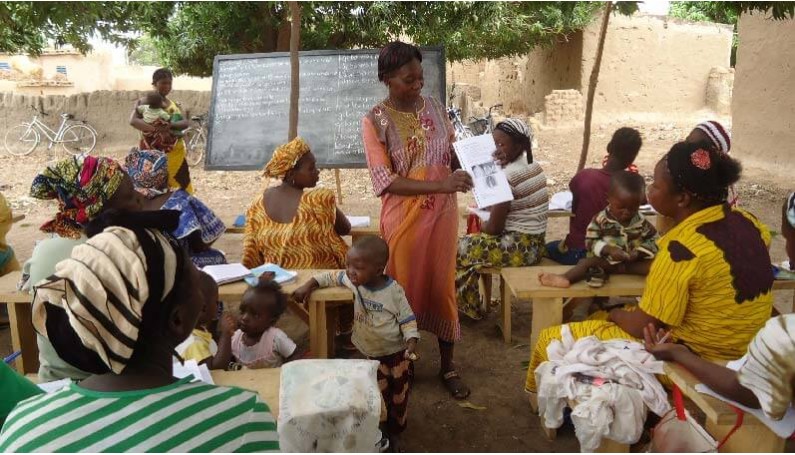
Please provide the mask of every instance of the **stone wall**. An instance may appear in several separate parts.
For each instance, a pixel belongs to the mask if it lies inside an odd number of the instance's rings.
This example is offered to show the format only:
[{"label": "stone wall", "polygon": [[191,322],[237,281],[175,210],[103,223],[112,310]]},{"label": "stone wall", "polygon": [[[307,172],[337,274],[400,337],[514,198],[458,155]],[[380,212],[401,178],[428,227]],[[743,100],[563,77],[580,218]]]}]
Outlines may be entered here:
[{"label": "stone wall", "polygon": [[544,123],[549,126],[558,126],[571,125],[582,122],[584,114],[583,102],[583,98],[579,91],[575,90],[553,90],[553,92],[545,97],[544,119]]},{"label": "stone wall", "polygon": [[795,87],[795,20],[774,21],[764,14],[756,13],[752,15],[743,14],[738,25],[739,41],[732,106],[733,120],[732,143],[732,153],[743,161],[767,168],[774,166],[784,172],[795,172]]},{"label": "stone wall", "polygon": [[[5,93],[0,94],[0,131],[5,132],[9,127],[31,120],[35,112],[29,106],[33,106],[49,115],[40,118],[55,131],[60,124],[59,114],[63,112],[73,114],[76,119],[86,121],[98,131],[97,150],[121,151],[128,149],[137,144],[138,132],[129,125],[129,119],[136,99],[143,96],[144,92],[134,91],[97,91],[67,96],[54,95],[40,96]],[[209,110],[210,92],[187,91],[174,91],[168,96],[193,114],[202,114]]]}]

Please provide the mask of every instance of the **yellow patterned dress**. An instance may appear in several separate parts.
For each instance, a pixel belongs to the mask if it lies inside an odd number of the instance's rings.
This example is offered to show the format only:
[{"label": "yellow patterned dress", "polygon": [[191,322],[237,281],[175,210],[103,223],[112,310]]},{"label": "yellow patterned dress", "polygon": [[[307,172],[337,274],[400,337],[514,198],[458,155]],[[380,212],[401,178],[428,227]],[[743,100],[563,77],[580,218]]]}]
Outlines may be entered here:
[{"label": "yellow patterned dress", "polygon": [[295,216],[291,223],[281,223],[273,220],[266,214],[264,194],[257,197],[247,211],[242,263],[247,267],[253,268],[268,262],[277,264],[288,269],[344,269],[347,246],[343,239],[335,232],[336,207],[334,193],[327,189],[313,189],[303,193]]}]

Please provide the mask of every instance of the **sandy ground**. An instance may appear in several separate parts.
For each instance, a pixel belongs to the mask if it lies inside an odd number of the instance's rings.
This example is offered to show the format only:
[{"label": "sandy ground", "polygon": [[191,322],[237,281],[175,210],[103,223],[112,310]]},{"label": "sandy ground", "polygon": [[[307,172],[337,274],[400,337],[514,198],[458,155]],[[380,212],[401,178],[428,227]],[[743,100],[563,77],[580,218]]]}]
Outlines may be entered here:
[{"label": "sandy ground", "polygon": [[[474,392],[468,401],[487,409],[475,410],[460,407],[445,391],[436,376],[439,368],[437,346],[429,335],[420,344],[421,360],[417,363],[416,382],[410,402],[409,427],[405,434],[405,447],[411,451],[479,451],[578,452],[578,445],[571,428],[562,430],[555,442],[548,442],[540,431],[538,418],[530,415],[523,390],[525,371],[522,364],[529,356],[530,306],[524,301],[513,306],[513,345],[504,345],[494,315],[479,322],[463,321],[463,340],[457,348],[458,368]],[[0,189],[9,200],[16,213],[24,213],[28,217],[13,228],[8,238],[22,262],[29,257],[35,241],[45,237],[37,228],[55,211],[55,203],[37,201],[27,196],[31,180],[53,157],[40,148],[33,156],[21,158],[0,154]],[[222,172],[191,169],[198,197],[230,223],[237,214],[243,213],[250,202],[263,187],[259,172]],[[539,146],[533,153],[546,171],[550,192],[562,191],[575,172],[581,146],[581,128],[542,130],[537,133]],[[785,175],[777,175],[772,165],[770,169],[746,168],[739,189],[742,204],[776,231],[780,231],[780,208],[787,191],[791,189],[791,179]],[[637,163],[642,174],[650,180],[654,164],[675,141],[685,137],[692,123],[625,125],[639,128],[645,140]],[[372,194],[369,178],[365,170],[342,170],[343,211],[350,215],[378,215],[380,203]],[[598,166],[612,132],[623,124],[605,124],[594,127],[588,166]],[[229,234],[218,241],[217,246],[226,252],[231,261],[240,260],[242,236]],[[292,337],[306,344],[306,328],[288,314],[280,323]],[[548,240],[559,239],[568,229],[567,221],[552,219],[547,234]],[[784,260],[784,242],[777,236],[771,249],[772,260]],[[0,329],[0,355],[10,352],[9,329]],[[783,292],[776,295],[777,306],[789,311],[792,300],[792,293]],[[333,171],[323,171],[322,185],[334,188]],[[462,209],[472,200],[470,195],[458,197]],[[112,156],[121,157],[119,153],[108,153]]]}]

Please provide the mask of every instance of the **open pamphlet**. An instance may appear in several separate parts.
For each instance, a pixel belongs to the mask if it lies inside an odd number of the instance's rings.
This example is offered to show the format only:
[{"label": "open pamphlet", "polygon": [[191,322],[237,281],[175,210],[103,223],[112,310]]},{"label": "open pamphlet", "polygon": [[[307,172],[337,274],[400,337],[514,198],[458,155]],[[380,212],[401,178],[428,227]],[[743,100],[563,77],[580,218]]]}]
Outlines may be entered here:
[{"label": "open pamphlet", "polygon": [[230,264],[214,265],[205,266],[202,270],[213,278],[219,286],[220,285],[242,280],[246,277],[250,275],[251,271],[240,263],[234,263]]},{"label": "open pamphlet", "polygon": [[181,379],[191,375],[195,378],[193,382],[201,381],[210,384],[214,384],[210,371],[205,363],[200,365],[194,360],[186,360],[183,364],[176,362],[173,363],[173,370],[172,375],[177,378]]},{"label": "open pamphlet", "polygon": [[255,286],[263,273],[269,272],[274,274],[273,280],[280,284],[292,281],[297,277],[298,273],[294,271],[286,270],[275,264],[269,263],[265,264],[250,270],[250,273],[245,278],[246,282],[251,286]]},{"label": "open pamphlet", "polygon": [[455,141],[453,146],[463,169],[472,176],[474,185],[473,192],[478,208],[488,207],[514,199],[513,195],[505,174],[501,167],[495,162],[492,155],[497,149],[491,133]]}]

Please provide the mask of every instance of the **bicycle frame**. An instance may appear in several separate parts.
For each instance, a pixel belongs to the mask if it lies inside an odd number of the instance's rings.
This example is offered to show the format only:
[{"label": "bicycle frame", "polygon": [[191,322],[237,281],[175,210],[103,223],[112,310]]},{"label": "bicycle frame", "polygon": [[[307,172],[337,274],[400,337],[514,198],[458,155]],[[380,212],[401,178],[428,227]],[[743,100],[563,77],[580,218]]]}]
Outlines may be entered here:
[{"label": "bicycle frame", "polygon": [[50,128],[39,119],[39,115],[35,115],[32,121],[26,134],[34,127],[38,127],[38,130],[45,135],[49,142],[48,149],[51,149],[54,144],[61,141],[63,133],[66,129],[68,118],[62,114],[62,121],[57,132]]}]

